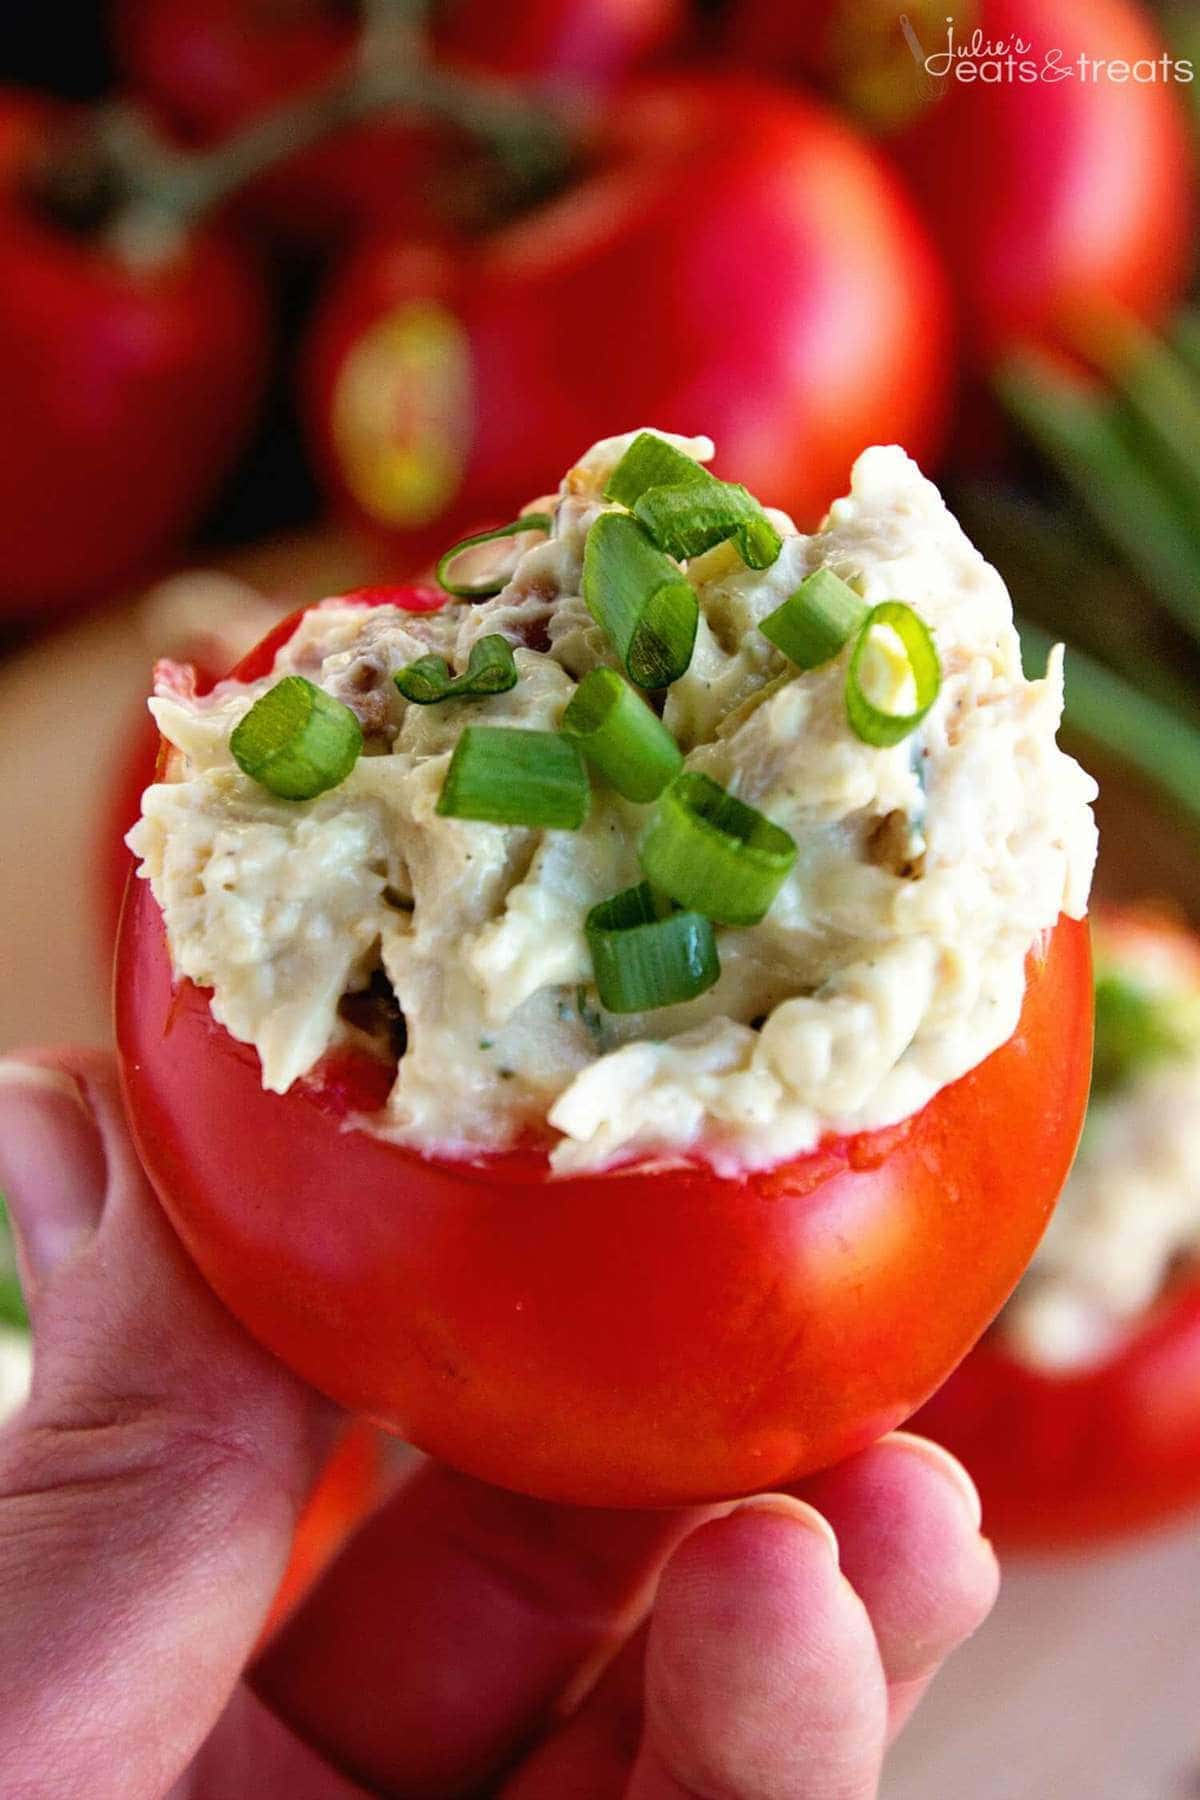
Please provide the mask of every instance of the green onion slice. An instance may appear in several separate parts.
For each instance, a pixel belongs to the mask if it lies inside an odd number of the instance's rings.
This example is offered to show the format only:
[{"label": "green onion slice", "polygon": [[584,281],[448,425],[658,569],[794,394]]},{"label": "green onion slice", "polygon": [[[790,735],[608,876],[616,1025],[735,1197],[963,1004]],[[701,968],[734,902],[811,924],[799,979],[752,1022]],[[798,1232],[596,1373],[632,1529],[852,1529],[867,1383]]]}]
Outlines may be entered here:
[{"label": "green onion slice", "polygon": [[685,908],[691,908],[722,924],[752,926],[762,920],[796,860],[797,848],[791,835],[701,773],[686,770],[662,793],[639,846],[641,866],[652,884]]},{"label": "green onion slice", "polygon": [[[847,712],[852,729],[865,742],[877,747],[890,747],[902,741],[920,724],[937,698],[941,682],[940,661],[929,629],[908,604],[897,601],[885,601],[875,606],[866,616],[852,654],[846,678],[845,696]],[[872,651],[872,633],[879,627],[888,627],[899,639],[911,674],[917,705],[912,711],[902,714],[877,706],[869,697],[862,682],[864,661]]]},{"label": "green onion slice", "polygon": [[624,798],[643,803],[654,800],[682,767],[682,754],[664,723],[615,670],[605,667],[592,670],[583,678],[563,714],[561,732],[575,742]]},{"label": "green onion slice", "polygon": [[661,549],[679,560],[695,557],[732,537],[744,562],[751,569],[764,569],[774,563],[780,554],[782,539],[755,499],[742,486],[719,482],[700,469],[705,485],[661,486],[649,489],[638,499],[632,511]]},{"label": "green onion slice", "polygon": [[12,1242],[5,1196],[0,1192],[0,1323],[15,1328],[29,1330],[29,1320],[19,1279],[15,1271]]},{"label": "green onion slice", "polygon": [[612,472],[604,491],[604,498],[632,509],[644,492],[652,488],[694,484],[716,480],[698,462],[654,432],[641,432],[635,437]]},{"label": "green onion slice", "polygon": [[558,733],[507,727],[469,726],[457,741],[437,805],[439,815],[535,828],[578,829],[586,818],[590,800],[588,777],[578,747]]},{"label": "green onion slice", "polygon": [[478,639],[472,646],[466,671],[454,679],[445,658],[432,654],[421,657],[395,673],[393,679],[398,690],[409,701],[422,705],[438,704],[448,699],[485,697],[510,690],[517,684],[518,676],[511,646],[506,638],[498,634],[489,634]]},{"label": "green onion slice", "polygon": [[503,576],[476,583],[455,583],[450,577],[450,571],[454,562],[462,555],[485,544],[531,531],[549,532],[552,526],[552,518],[549,514],[529,513],[500,527],[466,537],[444,553],[437,563],[436,578],[443,590],[455,597],[470,599],[489,598],[501,592],[509,577]]},{"label": "green onion slice", "polygon": [[583,597],[593,617],[612,640],[631,679],[643,689],[663,688],[685,673],[691,660],[698,623],[698,599],[676,564],[654,547],[644,530],[630,515],[606,512],[596,519],[587,536],[583,567]]},{"label": "green onion slice", "polygon": [[856,592],[830,569],[823,567],[813,571],[787,599],[761,622],[760,631],[793,663],[805,670],[820,666],[835,657],[851,637],[862,628],[870,609]]},{"label": "green onion slice", "polygon": [[757,570],[775,563],[783,541],[759,504],[743,486],[720,481],[690,457],[654,433],[639,433],[611,475],[604,496],[628,507],[645,526],[658,547],[678,560],[694,557],[732,537],[746,565]]},{"label": "green onion slice", "polygon": [[585,932],[592,957],[595,982],[602,1006],[612,1013],[640,1012],[675,1004],[694,998],[714,985],[721,971],[712,925],[696,911],[679,911],[655,894],[648,881],[620,893],[592,908],[585,921]]},{"label": "green onion slice", "polygon": [[284,677],[257,700],[231,733],[230,749],[241,770],[277,797],[297,801],[307,800],[339,785],[351,772],[361,752],[363,740],[360,722],[351,709],[306,679],[296,675]]}]

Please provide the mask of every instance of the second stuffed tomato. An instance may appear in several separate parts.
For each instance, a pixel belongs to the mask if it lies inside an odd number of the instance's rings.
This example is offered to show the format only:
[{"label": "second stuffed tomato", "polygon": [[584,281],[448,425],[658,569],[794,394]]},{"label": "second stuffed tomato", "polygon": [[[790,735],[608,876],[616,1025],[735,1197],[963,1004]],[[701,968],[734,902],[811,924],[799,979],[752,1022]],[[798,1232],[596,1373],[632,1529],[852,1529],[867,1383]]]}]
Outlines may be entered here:
[{"label": "second stuffed tomato", "polygon": [[144,875],[125,907],[117,981],[118,1032],[129,1108],[143,1160],[170,1216],[209,1282],[256,1335],[314,1384],[471,1474],[547,1497],[603,1505],[672,1504],[781,1484],[850,1454],[910,1415],[975,1341],[1011,1290],[1040,1237],[1074,1152],[1086,1099],[1091,1045],[1090,960],[1083,911],[1094,846],[1087,779],[1055,746],[1060,680],[1024,681],[1005,589],[899,451],[869,451],[822,531],[809,538],[701,470],[704,442],[642,435],[597,445],[523,528],[448,567],[454,600],[430,611],[428,591],[344,597],[295,619],[206,697],[167,670],[154,707],[167,752],[132,839]]},{"label": "second stuffed tomato", "polygon": [[1041,1548],[1086,1546],[1106,1537],[1145,1530],[1200,1504],[1200,940],[1166,911],[1127,908],[1102,912],[1096,922],[1096,1054],[1092,1098],[1083,1145],[1052,1226],[1026,1277],[990,1333],[921,1413],[920,1427],[965,1459],[980,1487],[991,1532],[1007,1544]]}]

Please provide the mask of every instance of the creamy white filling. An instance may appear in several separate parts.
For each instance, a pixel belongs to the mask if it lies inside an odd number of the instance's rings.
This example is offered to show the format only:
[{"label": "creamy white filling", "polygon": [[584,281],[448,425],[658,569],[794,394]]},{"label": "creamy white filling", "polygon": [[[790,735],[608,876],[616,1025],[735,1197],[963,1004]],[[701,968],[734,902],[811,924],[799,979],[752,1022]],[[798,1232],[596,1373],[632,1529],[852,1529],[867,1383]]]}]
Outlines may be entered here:
[{"label": "creamy white filling", "polygon": [[[726,545],[688,566],[702,612],[693,664],[667,695],[664,716],[693,769],[703,770],[789,831],[799,847],[795,869],[759,927],[717,931],[722,979],[697,1001],[621,1018],[598,1009],[582,925],[589,907],[639,878],[637,839],[647,813],[595,780],[590,817],[579,833],[540,832],[439,818],[435,806],[454,741],[470,722],[554,729],[579,677],[616,656],[579,596],[583,545],[627,436],[596,447],[563,481],[550,540],[531,540],[496,599],[418,617],[331,601],[309,614],[264,681],[196,699],[170,678],[151,707],[178,756],[167,780],[149,790],[130,842],[164,912],[175,968],[213,990],[214,1016],[261,1055],[266,1085],[284,1090],[344,1033],[337,1001],[381,962],[405,1016],[409,1043],[379,1130],[418,1147],[466,1154],[500,1147],[549,1120],[557,1170],[592,1169],[631,1155],[699,1154],[720,1168],[764,1166],[808,1149],[826,1132],[885,1126],[912,1113],[1010,1037],[1021,1011],[1026,953],[1062,912],[1084,913],[1095,850],[1091,781],[1055,744],[1063,698],[1059,656],[1041,681],[1024,680],[1007,592],[912,463],[895,447],[865,452],[821,532],[806,538],[776,513],[785,544],[772,568],[751,572]],[[809,571],[825,564],[853,582],[868,602],[903,598],[933,629],[943,669],[942,693],[918,732],[889,750],[865,745],[848,726],[844,702],[847,651],[820,670],[799,673],[757,629]],[[356,708],[369,749],[337,790],[302,805],[275,800],[238,771],[228,750],[231,727],[282,673],[302,673]],[[396,669],[433,648],[460,669],[477,637],[498,630],[513,641],[520,680],[508,695],[423,708],[405,703],[390,680]],[[904,688],[906,665],[882,654],[871,680]],[[707,440],[675,440],[697,457],[712,453]]]},{"label": "creamy white filling", "polygon": [[[1030,1367],[1067,1374],[1091,1366],[1109,1356],[1156,1302],[1177,1263],[1200,1261],[1200,1049],[1149,1067],[1126,1088],[1092,1103],[1080,1152],[1041,1246],[997,1326],[1008,1348]],[[1170,997],[1196,992],[1196,967],[1172,939],[1146,934],[1122,950],[1113,967],[1135,973],[1139,984]]]}]

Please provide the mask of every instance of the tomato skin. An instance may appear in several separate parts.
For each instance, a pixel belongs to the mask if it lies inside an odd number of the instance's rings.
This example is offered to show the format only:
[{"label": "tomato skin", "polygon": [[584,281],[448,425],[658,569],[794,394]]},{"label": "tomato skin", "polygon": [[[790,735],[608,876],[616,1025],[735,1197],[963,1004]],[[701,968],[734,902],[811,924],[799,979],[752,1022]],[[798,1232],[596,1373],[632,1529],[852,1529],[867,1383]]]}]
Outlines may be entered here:
[{"label": "tomato skin", "polygon": [[[983,1497],[986,1529],[1001,1543],[1018,1547],[1068,1549],[1162,1525],[1183,1510],[1200,1506],[1200,1269],[1185,1273],[1109,1355],[1086,1370],[1043,1374],[1010,1354],[999,1331],[987,1336],[919,1413],[914,1426],[953,1450],[969,1468]],[[1179,964],[1181,978],[1200,990],[1200,940],[1165,911],[1140,907],[1105,909],[1095,918],[1095,940],[1106,965],[1115,966],[1167,938]]]},{"label": "tomato skin", "polygon": [[699,1166],[645,1167],[550,1180],[544,1153],[531,1149],[464,1163],[426,1158],[349,1126],[345,1115],[365,1091],[353,1067],[278,1095],[263,1091],[256,1054],[213,1023],[204,991],[173,980],[160,913],[145,883],[132,884],[117,951],[117,1035],[128,1112],[145,1167],[180,1236],[214,1289],[256,1336],[308,1380],[442,1459],[481,1478],[557,1500],[612,1506],[671,1505],[777,1485],[850,1454],[906,1418],[965,1353],[1013,1287],[1047,1221],[1079,1136],[1090,1066],[1090,955],[1086,924],[1060,919],[1041,960],[1031,956],[1022,1020],[1012,1040],[900,1127],[829,1142],[782,1168],[729,1180]]},{"label": "tomato skin", "polygon": [[1200,1503],[1200,1280],[1194,1280],[1158,1308],[1117,1353],[1087,1372],[1050,1378],[1008,1356],[995,1334],[979,1345],[914,1420],[914,1427],[952,1450],[970,1470],[983,1498],[986,1531],[1002,1545],[1026,1548],[1085,1548],[1105,1538],[1147,1530]]},{"label": "tomato skin", "polygon": [[[591,441],[648,420],[679,432],[710,432],[718,445],[717,473],[733,473],[762,498],[812,526],[841,491],[851,459],[869,442],[898,440],[926,463],[935,457],[943,435],[950,369],[949,306],[940,269],[907,200],[875,154],[820,103],[741,79],[683,76],[650,80],[624,91],[604,127],[591,172],[571,190],[462,253],[385,237],[364,248],[333,285],[314,328],[309,368],[310,436],[327,485],[351,514],[411,545],[511,512],[538,490],[547,468],[565,468]],[[392,508],[355,474],[378,470],[380,449],[408,451],[419,468],[444,458],[451,471],[424,510]],[[412,372],[388,346],[389,323],[422,317],[438,325],[443,361],[413,358]],[[357,381],[365,395],[357,416],[347,398]],[[380,396],[392,389],[392,425]]]},{"label": "tomato skin", "polygon": [[[256,269],[235,246],[217,233],[198,229],[153,265],[132,265],[95,240],[71,233],[41,218],[22,198],[28,159],[48,146],[63,111],[48,107],[41,132],[24,137],[27,154],[10,157],[0,177],[0,390],[11,425],[0,448],[0,617],[87,600],[142,571],[189,530],[248,434],[265,375],[268,344],[266,302]],[[17,95],[18,112],[27,122],[31,102]],[[0,96],[0,119],[10,103]]]},{"label": "tomato skin", "polygon": [[[1073,76],[1068,79],[967,84],[955,79],[887,139],[887,149],[907,178],[955,279],[974,356],[986,366],[1025,338],[1065,351],[1078,350],[1080,325],[1092,311],[1118,305],[1156,325],[1183,299],[1190,270],[1195,210],[1194,159],[1182,91],[1172,79],[1122,84]],[[1029,45],[1022,57],[1040,65],[1048,52],[1061,52],[1062,65],[1076,65],[1079,57],[1134,63],[1162,58],[1165,47],[1149,12],[1128,0],[979,0],[955,21],[960,45],[977,25],[986,41]],[[776,0],[741,0],[731,24],[730,47],[750,57],[845,81],[853,65],[831,66],[836,46],[894,57],[897,81],[913,81],[912,60],[900,37],[896,9],[855,0],[819,0],[814,8],[779,9]],[[945,10],[921,2],[918,22],[922,46],[930,55],[946,48]]]}]

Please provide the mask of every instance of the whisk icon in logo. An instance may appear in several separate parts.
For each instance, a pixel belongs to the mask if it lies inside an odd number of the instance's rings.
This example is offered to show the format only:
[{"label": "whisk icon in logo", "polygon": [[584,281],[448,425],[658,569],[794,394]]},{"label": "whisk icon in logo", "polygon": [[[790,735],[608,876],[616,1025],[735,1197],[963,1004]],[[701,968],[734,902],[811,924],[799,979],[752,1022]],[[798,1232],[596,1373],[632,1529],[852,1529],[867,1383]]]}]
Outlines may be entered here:
[{"label": "whisk icon in logo", "polygon": [[900,29],[919,72],[916,90],[921,102],[932,102],[942,97],[948,85],[946,77],[933,75],[929,69],[929,59],[914,24],[907,14],[901,14],[899,20]]}]

